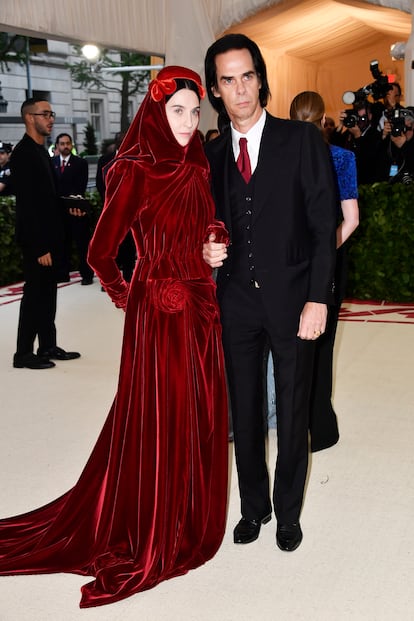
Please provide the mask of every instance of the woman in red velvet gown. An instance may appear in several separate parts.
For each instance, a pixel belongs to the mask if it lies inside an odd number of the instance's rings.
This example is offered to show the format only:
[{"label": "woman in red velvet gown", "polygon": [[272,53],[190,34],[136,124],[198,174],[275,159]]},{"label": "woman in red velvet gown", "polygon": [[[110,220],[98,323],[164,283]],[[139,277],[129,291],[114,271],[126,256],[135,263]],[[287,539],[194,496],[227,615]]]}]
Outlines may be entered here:
[{"label": "woman in red velvet gown", "polygon": [[[205,95],[199,75],[183,67],[166,67],[149,86],[149,90],[107,175],[107,199],[89,249],[89,261],[116,306],[126,310],[118,391],[102,431],[77,484],[59,499],[30,513],[0,521],[0,575],[69,572],[92,576],[96,579],[82,587],[81,608],[115,602],[203,564],[217,552],[225,530],[227,482],[227,403],[219,317],[211,271],[202,258],[202,244],[212,232],[222,241],[228,238],[222,223],[214,221],[214,207],[209,190],[208,166],[197,131],[200,98]],[[138,258],[131,284],[123,280],[116,263],[117,249],[129,229],[133,231]]]}]

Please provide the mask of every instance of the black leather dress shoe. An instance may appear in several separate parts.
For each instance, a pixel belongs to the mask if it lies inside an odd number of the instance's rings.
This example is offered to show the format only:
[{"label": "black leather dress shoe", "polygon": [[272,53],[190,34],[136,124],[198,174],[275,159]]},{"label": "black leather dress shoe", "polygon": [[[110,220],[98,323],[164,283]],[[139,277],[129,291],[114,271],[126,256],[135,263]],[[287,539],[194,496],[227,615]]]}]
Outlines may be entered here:
[{"label": "black leather dress shoe", "polygon": [[81,285],[87,286],[88,285],[92,285],[93,283],[93,278],[82,278],[81,283]]},{"label": "black leather dress shoe", "polygon": [[61,348],[56,346],[56,347],[50,349],[45,351],[38,351],[38,355],[46,358],[51,359],[62,361],[71,360],[75,359],[80,358],[81,354],[78,352],[67,352]]},{"label": "black leather dress shoe", "polygon": [[55,363],[51,362],[48,358],[31,353],[21,356],[15,353],[13,360],[13,367],[16,368],[42,369],[46,369],[55,367]]},{"label": "black leather dress shoe", "polygon": [[294,524],[280,525],[277,526],[276,539],[277,545],[281,550],[286,551],[293,551],[298,548],[301,542],[302,542],[303,536],[300,525],[299,523],[292,523]]},{"label": "black leather dress shoe", "polygon": [[250,543],[254,541],[258,538],[262,524],[265,524],[269,522],[271,518],[271,513],[263,518],[258,520],[247,520],[246,518],[242,517],[238,524],[236,526],[233,533],[234,537],[234,544],[245,544]]}]

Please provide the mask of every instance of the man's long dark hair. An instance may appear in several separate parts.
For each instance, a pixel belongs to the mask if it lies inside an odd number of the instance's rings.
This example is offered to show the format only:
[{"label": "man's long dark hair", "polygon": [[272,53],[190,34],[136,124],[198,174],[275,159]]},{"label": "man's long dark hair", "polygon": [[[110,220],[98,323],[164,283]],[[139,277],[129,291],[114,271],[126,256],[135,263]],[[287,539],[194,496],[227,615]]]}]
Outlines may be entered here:
[{"label": "man's long dark hair", "polygon": [[212,92],[212,87],[217,87],[217,74],[215,60],[217,55],[236,49],[247,49],[251,54],[255,71],[261,82],[261,87],[259,93],[260,104],[264,109],[271,94],[267,78],[267,74],[265,62],[259,48],[255,42],[242,34],[229,34],[220,38],[211,45],[207,51],[205,59],[205,69],[206,87],[209,100],[214,109],[220,114],[224,109],[224,105],[221,98],[216,98]]}]

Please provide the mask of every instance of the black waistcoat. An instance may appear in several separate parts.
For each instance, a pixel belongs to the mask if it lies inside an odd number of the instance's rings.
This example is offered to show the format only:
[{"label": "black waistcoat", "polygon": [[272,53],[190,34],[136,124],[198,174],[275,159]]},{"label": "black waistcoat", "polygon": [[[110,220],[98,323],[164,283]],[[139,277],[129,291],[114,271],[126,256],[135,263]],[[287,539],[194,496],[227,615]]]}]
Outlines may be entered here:
[{"label": "black waistcoat", "polygon": [[254,284],[255,280],[254,250],[252,236],[252,217],[254,209],[254,193],[255,175],[253,174],[248,184],[246,184],[235,163],[229,166],[229,172],[230,204],[232,224],[232,276],[244,284]]}]

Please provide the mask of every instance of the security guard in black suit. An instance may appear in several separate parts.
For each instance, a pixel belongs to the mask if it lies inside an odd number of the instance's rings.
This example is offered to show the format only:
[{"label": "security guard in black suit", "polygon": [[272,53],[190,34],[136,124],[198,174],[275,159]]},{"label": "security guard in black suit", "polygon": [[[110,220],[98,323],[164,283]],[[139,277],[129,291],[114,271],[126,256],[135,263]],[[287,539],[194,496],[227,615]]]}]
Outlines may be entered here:
[{"label": "security guard in black suit", "polygon": [[[64,236],[62,211],[56,190],[50,158],[44,146],[44,139],[52,133],[55,115],[48,101],[31,97],[22,104],[21,113],[27,132],[13,150],[10,161],[16,196],[16,239],[22,249],[24,277],[25,281],[20,308],[16,351],[13,361],[14,368],[47,369],[55,366],[54,360],[69,360],[81,357],[78,352],[68,352],[57,346],[55,320],[57,292],[57,269],[60,264],[60,257]],[[37,336],[39,346],[37,355],[33,353],[34,343]]]},{"label": "security guard in black suit", "polygon": [[[88,179],[88,162],[84,159],[72,154],[73,144],[71,136],[66,133],[60,133],[56,139],[56,147],[60,153],[52,158],[52,159],[58,193],[60,197],[77,196],[84,197],[86,191]],[[89,242],[91,238],[91,232],[89,215],[85,211],[70,208],[65,211],[65,242],[61,280],[69,281],[72,245],[75,241],[79,260],[79,271],[82,279],[81,285],[92,285],[94,273],[86,261]]]}]

